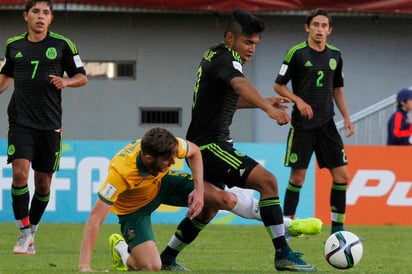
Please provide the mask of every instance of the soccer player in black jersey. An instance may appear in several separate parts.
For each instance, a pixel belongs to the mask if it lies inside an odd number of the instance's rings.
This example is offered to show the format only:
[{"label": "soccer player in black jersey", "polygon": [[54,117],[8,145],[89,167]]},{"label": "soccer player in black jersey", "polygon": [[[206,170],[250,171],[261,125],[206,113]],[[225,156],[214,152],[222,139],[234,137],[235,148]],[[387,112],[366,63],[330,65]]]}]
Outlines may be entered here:
[{"label": "soccer player in black jersey", "polygon": [[[274,84],[274,90],[280,95],[290,99],[294,102],[291,125],[288,137],[285,161],[285,165],[291,167],[291,173],[284,200],[284,215],[294,217],[299,199],[299,194],[304,182],[308,165],[314,151],[320,168],[328,168],[333,179],[330,197],[332,232],[343,230],[344,226],[346,202],[346,190],[349,177],[347,166],[347,160],[342,139],[336,127],[333,119],[335,102],[343,117],[347,137],[354,135],[354,128],[349,116],[343,90],[343,75],[342,70],[343,64],[340,51],[335,47],[327,43],[327,37],[332,33],[331,19],[326,10],[315,10],[306,18],[305,29],[308,34],[308,40],[294,46],[286,54]],[[287,83],[291,80],[292,90],[288,88]]]},{"label": "soccer player in black jersey", "polygon": [[[202,153],[205,183],[210,183],[222,189],[226,186],[254,189],[260,193],[259,209],[262,221],[269,235],[275,250],[275,267],[279,270],[313,272],[317,269],[300,258],[302,254],[293,252],[287,244],[282,212],[279,199],[277,181],[276,177],[253,159],[234,148],[233,143],[229,130],[233,116],[237,108],[259,108],[267,113],[269,117],[281,125],[290,122],[290,117],[280,103],[289,99],[278,97],[263,98],[255,87],[243,74],[243,65],[251,59],[261,38],[261,33],[264,29],[264,22],[254,16],[241,10],[234,10],[225,32],[223,43],[210,48],[204,53],[197,72],[197,79],[195,83],[192,110],[192,119],[187,134],[187,139],[199,146]],[[165,251],[161,254],[163,265],[167,256],[176,255],[185,245],[181,245],[172,252],[170,244],[177,246],[176,242],[190,243],[200,231],[203,226],[187,222],[185,230],[190,231],[189,236],[176,234]],[[213,218],[217,211],[205,205],[202,216],[207,215]],[[192,226],[191,230],[186,228]]]},{"label": "soccer player in black jersey", "polygon": [[[51,180],[54,172],[58,170],[61,150],[61,125],[62,121],[61,90],[66,87],[77,87],[85,85],[87,81],[84,68],[75,45],[71,41],[64,37],[48,30],[53,18],[53,3],[49,0],[28,0],[23,15],[28,27],[27,32],[7,40],[5,48],[5,62],[0,72],[0,93],[6,90],[14,79],[14,90],[8,108],[9,125],[8,138],[8,163],[12,163],[12,180],[11,189],[13,210],[17,225],[21,233],[18,241],[14,248],[14,254],[35,254],[34,236],[41,218],[49,201]],[[34,172],[34,194],[30,202],[28,179],[30,164]],[[68,78],[63,78],[64,71],[68,74]]]}]

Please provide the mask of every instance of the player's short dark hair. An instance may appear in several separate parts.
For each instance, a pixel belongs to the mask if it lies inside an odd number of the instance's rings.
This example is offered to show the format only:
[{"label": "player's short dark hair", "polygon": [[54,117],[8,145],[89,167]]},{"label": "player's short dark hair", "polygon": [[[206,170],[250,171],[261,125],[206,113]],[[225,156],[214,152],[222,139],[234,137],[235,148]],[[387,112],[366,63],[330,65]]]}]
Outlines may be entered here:
[{"label": "player's short dark hair", "polygon": [[36,3],[41,2],[45,2],[49,7],[52,14],[53,14],[53,4],[52,0],[27,0],[25,4],[25,12],[28,12]]},{"label": "player's short dark hair", "polygon": [[327,10],[323,9],[315,9],[306,17],[305,24],[309,26],[314,17],[321,15],[327,17],[329,22],[330,27],[332,24],[332,19]]},{"label": "player's short dark hair", "polygon": [[170,157],[176,150],[178,143],[177,139],[172,133],[165,129],[159,127],[152,128],[145,133],[141,140],[141,149],[143,153],[151,155],[155,157],[161,156],[164,157]]},{"label": "player's short dark hair", "polygon": [[251,14],[240,9],[235,9],[232,13],[228,23],[227,24],[224,36],[229,32],[231,32],[237,35],[244,35],[249,36],[255,34],[259,34],[264,31],[265,27],[264,21]]}]

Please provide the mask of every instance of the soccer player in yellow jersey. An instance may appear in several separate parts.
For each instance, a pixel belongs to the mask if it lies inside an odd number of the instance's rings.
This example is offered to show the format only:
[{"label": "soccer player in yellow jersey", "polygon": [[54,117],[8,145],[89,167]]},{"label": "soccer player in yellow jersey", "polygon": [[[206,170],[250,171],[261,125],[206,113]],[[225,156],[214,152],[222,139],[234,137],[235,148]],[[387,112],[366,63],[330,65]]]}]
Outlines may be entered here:
[{"label": "soccer player in yellow jersey", "polygon": [[[236,203],[236,196],[215,187],[211,184],[204,184],[202,159],[199,149],[195,144],[177,137],[165,129],[159,128],[152,128],[140,139],[127,145],[116,154],[110,163],[108,175],[98,192],[98,198],[85,227],[80,250],[79,265],[80,271],[86,272],[93,271],[90,266],[92,251],[96,242],[100,228],[110,211],[118,216],[123,236],[114,233],[110,239],[114,267],[118,270],[136,270],[157,271],[162,269],[162,262],[154,240],[151,224],[151,213],[163,204],[188,207],[187,216],[179,225],[178,229],[185,231],[194,224],[199,228],[196,232],[189,231],[189,242],[193,241],[201,230],[214,216],[200,214],[205,201],[211,206],[222,209],[232,209]],[[171,171],[170,167],[174,164],[176,158],[186,158],[193,175]],[[175,263],[171,267],[175,270],[183,267]]]}]

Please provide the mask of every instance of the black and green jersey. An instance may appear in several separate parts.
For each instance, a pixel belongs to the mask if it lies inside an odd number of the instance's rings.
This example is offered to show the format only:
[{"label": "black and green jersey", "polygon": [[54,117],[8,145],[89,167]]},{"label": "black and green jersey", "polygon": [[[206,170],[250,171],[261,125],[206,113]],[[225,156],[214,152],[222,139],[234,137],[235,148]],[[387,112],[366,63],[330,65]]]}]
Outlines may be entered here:
[{"label": "black and green jersey", "polygon": [[316,51],[309,47],[306,41],[292,47],[287,53],[275,82],[281,85],[286,85],[291,79],[292,88],[293,92],[311,106],[314,114],[313,119],[309,120],[301,116],[295,105],[292,112],[292,125],[296,128],[316,128],[322,126],[333,118],[334,114],[333,89],[337,87],[343,87],[343,75],[342,71],[343,63],[339,49],[331,45],[327,44],[325,50],[321,52]]},{"label": "black and green jersey", "polygon": [[49,32],[45,39],[39,42],[30,42],[27,37],[27,33],[8,39],[5,46],[5,63],[1,70],[2,74],[14,78],[14,91],[9,104],[8,109],[9,123],[19,124],[19,125],[42,130],[51,130],[61,128],[62,115],[61,98],[61,90],[56,89],[50,82],[50,75],[63,76],[64,72],[70,77],[78,73],[86,74],[82,63],[75,45],[70,40],[56,33]]},{"label": "black and green jersey", "polygon": [[192,117],[187,134],[187,139],[199,145],[208,144],[208,143],[230,139],[230,133],[229,128],[232,122],[233,116],[236,110],[239,97],[228,82],[235,77],[244,77],[242,70],[242,62],[238,53],[225,46],[223,43],[207,50],[204,54],[197,72],[197,78],[194,89],[192,108]]}]

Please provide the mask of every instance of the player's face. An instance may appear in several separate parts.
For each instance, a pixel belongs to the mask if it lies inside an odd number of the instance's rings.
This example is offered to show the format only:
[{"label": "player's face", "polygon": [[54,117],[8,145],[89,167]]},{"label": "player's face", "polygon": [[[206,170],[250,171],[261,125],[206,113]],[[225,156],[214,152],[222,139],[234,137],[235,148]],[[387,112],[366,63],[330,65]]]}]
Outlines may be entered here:
[{"label": "player's face", "polygon": [[169,168],[175,163],[175,159],[176,155],[174,152],[170,157],[156,157],[155,164],[156,162],[157,171],[160,172],[164,172]]},{"label": "player's face", "polygon": [[309,26],[305,25],[306,30],[309,34],[309,40],[310,40],[318,44],[326,43],[327,37],[331,34],[332,30],[331,26],[330,26],[328,17],[327,17],[323,15],[318,15],[313,18]]},{"label": "player's face", "polygon": [[33,32],[34,33],[39,34],[47,32],[50,24],[51,24],[53,17],[50,8],[46,2],[38,2],[27,12],[23,12],[24,20],[28,22],[29,32]]},{"label": "player's face", "polygon": [[169,156],[160,156],[154,157],[150,156],[146,158],[145,164],[148,168],[151,174],[153,175],[159,172],[164,172],[168,170],[175,162],[176,157],[177,155],[177,151],[175,151]]},{"label": "player's face", "polygon": [[256,46],[260,41],[260,35],[258,34],[254,34],[249,36],[241,35],[234,35],[234,33],[232,39],[229,40],[229,44],[228,46],[239,54],[243,63],[250,61],[256,50]]}]

